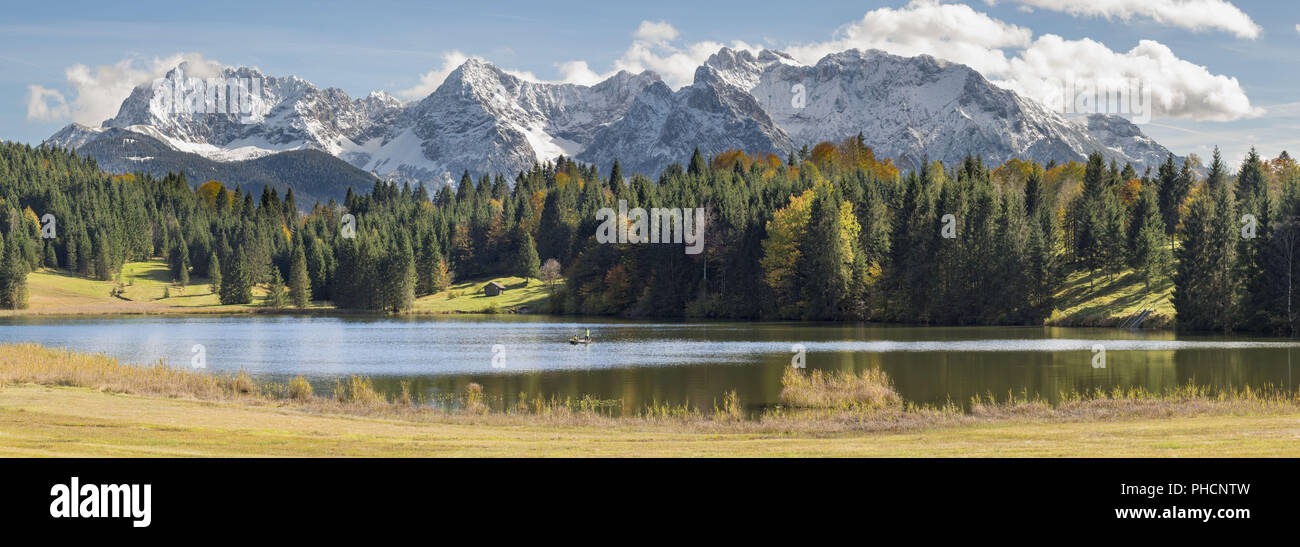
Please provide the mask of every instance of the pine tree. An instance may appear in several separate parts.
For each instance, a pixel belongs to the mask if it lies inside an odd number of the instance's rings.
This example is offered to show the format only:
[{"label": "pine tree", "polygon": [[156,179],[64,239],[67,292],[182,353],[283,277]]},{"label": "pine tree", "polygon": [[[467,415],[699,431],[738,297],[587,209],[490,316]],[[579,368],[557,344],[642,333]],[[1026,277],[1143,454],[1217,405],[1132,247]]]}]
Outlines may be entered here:
[{"label": "pine tree", "polygon": [[93,246],[94,250],[94,258],[93,265],[94,277],[99,280],[106,281],[112,280],[114,276],[113,265],[110,253],[110,238],[100,235]]},{"label": "pine tree", "polygon": [[73,272],[76,272],[78,267],[78,249],[77,251],[78,238],[74,237],[69,237],[66,244],[65,251],[65,259],[64,264],[66,269]]},{"label": "pine tree", "polygon": [[307,264],[304,245],[300,233],[295,239],[290,269],[289,289],[293,304],[301,309],[307,307],[311,299],[311,285],[307,270]]},{"label": "pine tree", "polygon": [[1172,263],[1172,258],[1164,229],[1164,224],[1158,209],[1158,198],[1154,189],[1146,188],[1142,192],[1134,208],[1134,215],[1129,228],[1130,265],[1141,273],[1148,289],[1166,276]]},{"label": "pine tree", "polygon": [[[1264,165],[1256,150],[1252,147],[1237,176],[1237,209],[1232,219],[1239,236],[1237,240],[1237,274],[1242,281],[1241,286],[1240,327],[1260,332],[1269,329],[1270,317],[1269,309],[1273,307],[1281,295],[1272,292],[1266,278],[1267,263],[1266,250],[1272,237],[1272,201],[1269,195]],[[1247,230],[1247,224],[1253,224],[1254,234]]]},{"label": "pine tree", "polygon": [[385,273],[385,283],[387,295],[386,309],[395,313],[407,311],[413,307],[415,298],[414,293],[416,277],[414,252],[407,236],[403,233],[400,238],[391,259],[392,263]]},{"label": "pine tree", "polygon": [[44,245],[45,249],[43,265],[47,268],[53,269],[57,269],[59,266],[56,248],[53,240],[47,240]]},{"label": "pine tree", "polygon": [[699,176],[704,174],[708,169],[707,163],[703,157],[698,147],[694,149],[694,151],[690,160],[687,172],[691,175]]},{"label": "pine tree", "polygon": [[540,260],[532,236],[522,229],[517,235],[520,241],[515,259],[514,271],[516,275],[528,279],[537,278],[540,274]]},{"label": "pine tree", "polygon": [[1265,321],[1262,327],[1277,334],[1295,336],[1300,329],[1300,302],[1297,298],[1300,287],[1300,219],[1300,182],[1293,180],[1286,183],[1277,216],[1278,220],[1270,234],[1270,239],[1263,252],[1264,271],[1255,301],[1264,305]]},{"label": "pine tree", "polygon": [[249,262],[248,254],[242,244],[235,251],[233,255],[229,257],[222,275],[222,283],[220,289],[219,299],[222,305],[247,304],[252,303],[252,289],[254,282],[252,268]]},{"label": "pine tree", "polygon": [[1103,269],[1113,270],[1123,263],[1124,249],[1122,210],[1116,194],[1111,174],[1107,172],[1102,155],[1094,153],[1088,160],[1082,185],[1082,193],[1073,205],[1074,239],[1075,256],[1083,266],[1092,271]]},{"label": "pine tree", "polygon": [[[801,244],[803,259],[800,269],[804,272],[802,292],[806,307],[806,318],[816,320],[832,320],[841,318],[844,298],[849,294],[849,283],[853,263],[852,246],[860,235],[850,209],[843,208],[834,187],[828,184],[820,184],[815,190],[810,211],[810,220],[806,236]],[[854,224],[850,227],[845,225],[845,215]],[[844,232],[851,233],[846,239]]]},{"label": "pine tree", "polygon": [[88,234],[83,232],[79,236],[77,247],[78,255],[77,271],[82,275],[86,277],[94,277],[95,273],[95,246]]},{"label": "pine tree", "polygon": [[222,284],[222,275],[221,264],[215,251],[209,256],[209,275],[210,281],[209,286],[212,294],[219,294]]},{"label": "pine tree", "polygon": [[286,305],[286,296],[285,292],[286,288],[281,276],[278,268],[272,268],[271,280],[268,285],[268,290],[264,300],[264,306],[275,308],[284,308]]},{"label": "pine tree", "polygon": [[1213,194],[1202,193],[1188,203],[1186,216],[1181,220],[1183,245],[1176,250],[1177,261],[1173,301],[1180,329],[1205,331],[1214,330],[1226,331],[1232,327],[1237,295],[1237,276],[1233,270],[1236,249],[1230,215],[1235,209],[1224,185]]},{"label": "pine tree", "polygon": [[616,158],[611,169],[608,183],[611,191],[614,195],[618,195],[624,184],[624,180],[620,163]]},{"label": "pine tree", "polygon": [[180,285],[185,286],[189,284],[189,250],[184,238],[178,234],[175,238],[175,242],[170,252],[169,261],[172,279],[178,281]]},{"label": "pine tree", "polygon": [[0,309],[18,310],[28,308],[28,293],[27,284],[28,264],[23,254],[20,234],[11,230],[10,237],[7,241],[0,241],[0,247],[3,251],[0,256]]}]

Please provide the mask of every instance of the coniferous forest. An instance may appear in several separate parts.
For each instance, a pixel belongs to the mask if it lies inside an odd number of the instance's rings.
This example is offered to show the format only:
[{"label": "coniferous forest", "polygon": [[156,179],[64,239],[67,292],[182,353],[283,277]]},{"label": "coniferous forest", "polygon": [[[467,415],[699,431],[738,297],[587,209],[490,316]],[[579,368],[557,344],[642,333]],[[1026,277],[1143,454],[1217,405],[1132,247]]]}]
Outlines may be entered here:
[{"label": "coniferous forest", "polygon": [[[1141,173],[1094,155],[1084,163],[1038,164],[1016,160],[994,167],[972,157],[957,165],[932,164],[904,173],[866,148],[860,137],[812,146],[786,158],[732,151],[671,166],[657,180],[623,174],[616,162],[608,173],[561,157],[513,177],[463,175],[458,184],[435,189],[380,181],[337,202],[306,204],[268,188],[258,195],[214,181],[189,181],[180,175],[108,174],[68,150],[3,143],[0,152],[0,308],[26,307],[26,274],[39,268],[57,268],[90,278],[113,281],[127,262],[164,257],[177,280],[208,277],[223,304],[250,303],[254,286],[287,287],[287,306],[327,300],[342,309],[398,313],[411,309],[416,298],[442,291],[453,281],[508,274],[535,277],[555,260],[566,281],[550,301],[553,313],[650,317],[875,321],[952,325],[1038,325],[1054,311],[1054,295],[1067,274],[1082,271],[1101,276],[1136,273],[1150,286],[1173,282],[1178,327],[1189,330],[1254,332],[1293,335],[1297,326],[1294,277],[1300,269],[1300,168],[1288,154],[1266,161],[1253,152],[1238,166],[1227,166],[1217,152],[1207,166],[1194,156]],[[687,255],[680,244],[598,244],[598,209],[616,208],[621,200],[630,208],[704,208],[707,223],[703,253]]]}]

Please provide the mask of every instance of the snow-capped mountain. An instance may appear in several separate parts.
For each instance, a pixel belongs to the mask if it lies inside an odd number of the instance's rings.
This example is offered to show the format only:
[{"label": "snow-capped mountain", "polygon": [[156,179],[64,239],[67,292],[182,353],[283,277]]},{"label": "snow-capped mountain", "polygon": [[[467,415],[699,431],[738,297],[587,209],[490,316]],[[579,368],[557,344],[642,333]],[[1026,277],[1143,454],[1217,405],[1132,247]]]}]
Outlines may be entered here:
[{"label": "snow-capped mountain", "polygon": [[472,173],[518,173],[536,163],[562,155],[574,156],[583,151],[603,127],[624,117],[642,91],[652,84],[663,85],[656,74],[648,72],[636,76],[623,71],[596,86],[539,83],[522,80],[478,59],[471,59],[451,73],[435,93],[407,107],[397,121],[383,132],[342,155],[351,163],[382,176],[423,180],[438,179],[449,181],[467,169]]},{"label": "snow-capped mountain", "polygon": [[893,158],[900,166],[917,167],[927,158],[951,164],[971,154],[982,155],[987,163],[997,165],[1016,157],[1048,161],[1080,160],[1096,150],[1121,163],[1128,162],[1141,166],[1162,162],[1169,152],[1144,135],[1132,124],[1120,117],[1094,116],[1078,122],[1069,120],[1035,102],[992,84],[973,68],[924,56],[908,58],[877,51],[852,50],[826,56],[813,66],[802,66],[782,54],[764,51],[758,55],[724,48],[705,63],[723,73],[722,79],[747,88],[780,127],[788,131],[796,144],[835,141],[861,133],[878,156]]},{"label": "snow-capped mountain", "polygon": [[576,157],[581,160],[609,167],[617,158],[628,172],[655,174],[673,162],[684,162],[697,147],[706,157],[731,149],[769,152],[788,151],[794,146],[790,138],[749,93],[722,80],[722,75],[709,66],[702,66],[696,71],[694,84],[675,92],[659,81],[641,94],[623,118],[600,131],[590,146]]},{"label": "snow-capped mountain", "polygon": [[[216,76],[228,82],[256,82],[235,113],[213,113],[213,95],[196,92],[186,63],[169,72],[164,85],[141,85],[125,100],[116,116],[97,128],[73,124],[57,132],[46,143],[109,154],[126,149],[121,145],[91,146],[108,135],[122,140],[124,131],[152,138],[175,150],[218,162],[246,161],[291,151],[319,150],[379,177],[430,182],[456,180],[461,172],[513,174],[561,154],[596,163],[604,170],[618,158],[626,171],[655,175],[672,162],[684,162],[695,147],[708,156],[728,149],[785,154],[803,146],[863,134],[867,145],[904,167],[916,167],[926,158],[954,163],[969,155],[981,155],[992,165],[1017,157],[1045,161],[1081,160],[1094,151],[1141,168],[1162,163],[1169,152],[1123,118],[1100,115],[1068,119],[1012,91],[997,87],[971,68],[925,56],[907,58],[876,51],[852,50],[827,56],[814,65],[803,65],[782,52],[767,50],[755,53],[724,48],[697,69],[693,84],[674,91],[652,72],[617,74],[594,86],[526,81],[476,58],[463,63],[427,98],[406,104],[381,91],[356,100],[337,88],[321,89],[297,77],[272,77],[248,67],[222,69]],[[164,169],[144,157],[130,162],[146,172]],[[99,158],[104,165],[122,165],[123,158]]]}]

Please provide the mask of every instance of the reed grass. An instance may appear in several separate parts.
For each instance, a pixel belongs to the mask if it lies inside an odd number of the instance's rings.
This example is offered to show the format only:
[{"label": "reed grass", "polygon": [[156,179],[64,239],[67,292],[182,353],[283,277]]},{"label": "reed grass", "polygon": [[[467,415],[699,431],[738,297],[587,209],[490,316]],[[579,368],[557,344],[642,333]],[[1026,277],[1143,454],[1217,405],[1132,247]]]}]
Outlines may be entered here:
[{"label": "reed grass", "polygon": [[288,407],[307,412],[451,423],[662,428],[679,431],[827,434],[897,431],[988,423],[1088,422],[1146,418],[1171,418],[1210,415],[1300,415],[1300,400],[1295,393],[1268,386],[1262,388],[1214,389],[1189,384],[1163,393],[1136,388],[1061,394],[1055,404],[1025,393],[974,397],[966,408],[952,403],[935,406],[904,403],[885,373],[875,369],[856,374],[790,370],[783,376],[782,405],[749,415],[736,391],[728,392],[708,410],[655,401],[639,409],[624,409],[620,401],[586,396],[578,398],[520,394],[514,405],[493,405],[479,384],[470,384],[460,393],[444,394],[422,402],[407,383],[392,401],[376,390],[371,379],[354,375],[336,382],[331,396],[318,395],[301,375],[282,385],[243,373],[215,374],[157,363],[142,366],[121,363],[114,358],[28,344],[0,344],[0,387],[28,384],[78,387],[114,393]]},{"label": "reed grass", "polygon": [[817,370],[806,372],[790,366],[783,375],[781,399],[784,404],[797,408],[856,410],[871,410],[901,406],[902,398],[893,387],[887,375],[880,369],[868,369],[856,374],[844,372],[827,373]]}]

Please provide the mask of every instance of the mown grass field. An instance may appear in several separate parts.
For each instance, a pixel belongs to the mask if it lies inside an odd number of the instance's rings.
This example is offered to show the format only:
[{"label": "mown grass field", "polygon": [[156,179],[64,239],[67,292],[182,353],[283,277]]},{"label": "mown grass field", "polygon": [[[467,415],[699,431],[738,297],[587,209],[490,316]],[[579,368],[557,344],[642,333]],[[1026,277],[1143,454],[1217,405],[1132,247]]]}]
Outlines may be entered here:
[{"label": "mown grass field", "polygon": [[[527,279],[520,277],[496,277],[457,283],[445,291],[418,299],[414,307],[414,313],[440,314],[453,313],[506,313],[525,309],[535,313],[547,310],[545,304],[551,293],[551,289],[543,282],[537,279]],[[503,294],[493,297],[484,296],[483,287],[493,280],[508,288]]]}]

